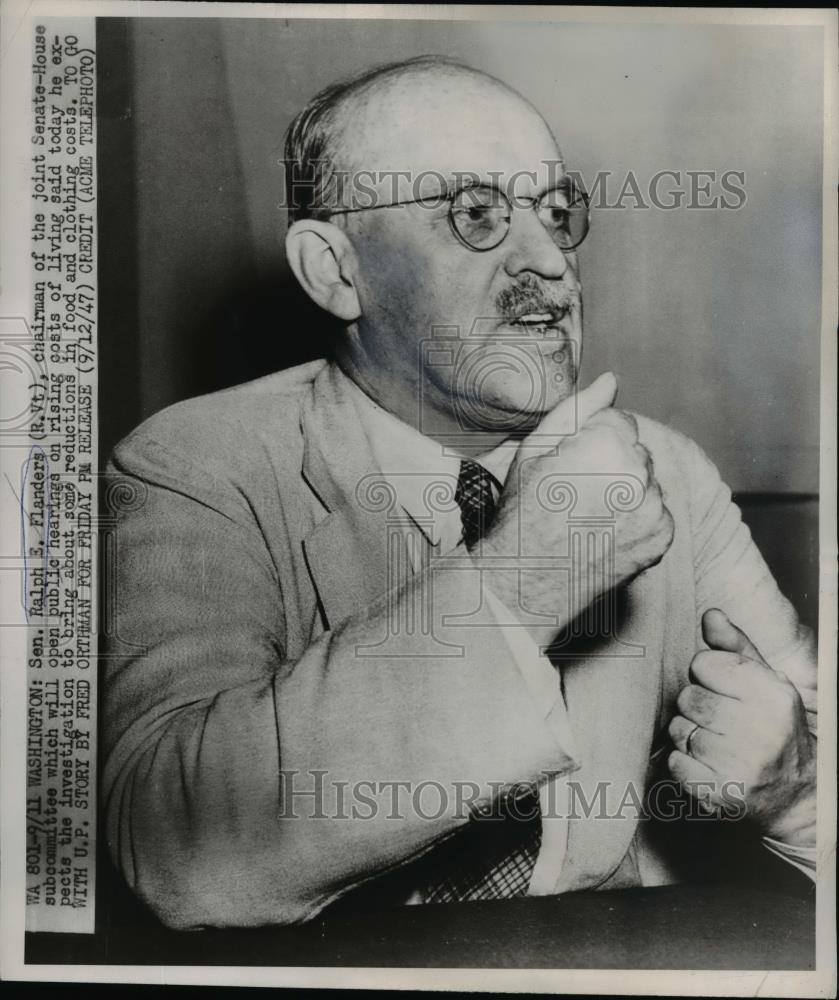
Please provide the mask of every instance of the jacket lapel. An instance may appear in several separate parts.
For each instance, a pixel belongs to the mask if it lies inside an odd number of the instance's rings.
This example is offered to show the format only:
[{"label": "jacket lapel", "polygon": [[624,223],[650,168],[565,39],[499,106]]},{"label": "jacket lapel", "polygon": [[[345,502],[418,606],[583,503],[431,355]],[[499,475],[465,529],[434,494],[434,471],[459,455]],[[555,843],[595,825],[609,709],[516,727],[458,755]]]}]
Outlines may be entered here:
[{"label": "jacket lapel", "polygon": [[342,374],[331,364],[327,364],[315,378],[311,394],[303,405],[301,418],[304,440],[303,476],[323,506],[325,513],[304,540],[304,550],[310,574],[330,629],[381,596],[388,586],[388,540],[392,533],[389,522],[394,513],[395,497],[376,466],[366,435],[358,422],[356,411]]}]

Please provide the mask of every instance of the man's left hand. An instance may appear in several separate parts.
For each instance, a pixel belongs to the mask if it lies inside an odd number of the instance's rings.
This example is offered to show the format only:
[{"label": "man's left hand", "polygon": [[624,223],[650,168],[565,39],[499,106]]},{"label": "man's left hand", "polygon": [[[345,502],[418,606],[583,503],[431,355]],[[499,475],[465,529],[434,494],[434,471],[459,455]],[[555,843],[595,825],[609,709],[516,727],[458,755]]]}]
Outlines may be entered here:
[{"label": "man's left hand", "polygon": [[678,711],[668,729],[676,749],[667,760],[672,775],[708,805],[726,806],[725,783],[744,796],[747,813],[764,835],[801,846],[815,844],[815,786],[816,760],[815,739],[808,730],[805,710],[798,692],[783,673],[772,668],[749,639],[721,610],[709,609],[702,617],[703,636],[710,649],[695,654],[690,667],[691,683],[680,692],[677,701]]}]

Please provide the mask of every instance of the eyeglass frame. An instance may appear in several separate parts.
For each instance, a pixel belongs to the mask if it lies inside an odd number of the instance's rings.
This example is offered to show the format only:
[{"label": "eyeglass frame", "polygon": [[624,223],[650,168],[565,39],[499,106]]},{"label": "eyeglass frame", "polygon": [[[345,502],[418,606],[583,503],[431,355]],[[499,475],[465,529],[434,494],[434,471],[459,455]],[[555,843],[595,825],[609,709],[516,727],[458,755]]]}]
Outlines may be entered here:
[{"label": "eyeglass frame", "polygon": [[[443,192],[418,198],[402,200],[385,204],[364,206],[354,208],[333,210],[320,217],[328,219],[336,215],[354,214],[370,210],[416,204],[432,201],[449,204],[447,216],[450,228],[458,241],[469,250],[479,253],[489,252],[499,247],[507,237],[512,225],[512,213],[515,206],[499,186],[490,182],[457,187],[448,192]],[[453,218],[453,204],[456,197],[464,192],[477,189],[489,189],[499,194],[509,208],[509,223],[505,232],[498,242],[488,247],[475,247],[466,240],[458,230]],[[538,203],[548,195],[562,189],[563,185],[571,184],[586,206],[586,224],[585,231],[581,239],[569,246],[565,247],[556,244],[562,252],[574,250],[584,242],[589,232],[591,221],[590,198],[584,189],[568,177],[535,197],[516,196],[516,202],[524,201],[529,202],[529,209],[535,209]],[[569,204],[577,204],[577,198]]]}]

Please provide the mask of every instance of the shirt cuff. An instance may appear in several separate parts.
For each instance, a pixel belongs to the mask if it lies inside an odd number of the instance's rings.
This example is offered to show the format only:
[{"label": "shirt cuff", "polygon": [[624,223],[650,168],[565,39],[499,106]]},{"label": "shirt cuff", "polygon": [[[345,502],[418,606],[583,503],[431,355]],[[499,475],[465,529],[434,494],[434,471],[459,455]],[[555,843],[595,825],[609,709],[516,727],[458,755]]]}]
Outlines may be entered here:
[{"label": "shirt cuff", "polygon": [[807,876],[814,882],[816,881],[817,852],[815,847],[792,846],[764,835],[763,842],[765,847],[777,856],[792,865]]}]

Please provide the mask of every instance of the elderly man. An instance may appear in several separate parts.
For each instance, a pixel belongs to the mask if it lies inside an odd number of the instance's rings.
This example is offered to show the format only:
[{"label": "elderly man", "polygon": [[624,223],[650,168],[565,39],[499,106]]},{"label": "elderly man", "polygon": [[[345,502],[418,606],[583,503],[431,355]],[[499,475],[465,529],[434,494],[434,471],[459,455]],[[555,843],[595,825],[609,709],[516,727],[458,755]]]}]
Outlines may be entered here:
[{"label": "elderly man", "polygon": [[661,883],[679,878],[671,837],[656,838],[641,805],[663,763],[687,792],[681,804],[744,819],[758,851],[773,850],[801,868],[811,867],[815,837],[815,664],[811,638],[778,590],[713,465],[692,442],[659,424],[615,409],[616,379],[608,372],[583,390],[576,386],[583,317],[577,251],[589,228],[587,198],[566,172],[549,129],[534,108],[500,81],[461,65],[429,57],[380,69],[320,93],[290,126],[286,150],[296,184],[287,241],[289,265],[310,298],[342,324],[332,357],[168,409],[148,421],[117,447],[110,470],[133,488],[135,501],[120,517],[117,540],[118,633],[106,674],[104,783],[109,846],[130,885],[167,925],[182,928],[301,922],[343,896],[349,902],[371,892],[390,902],[452,901]]}]

